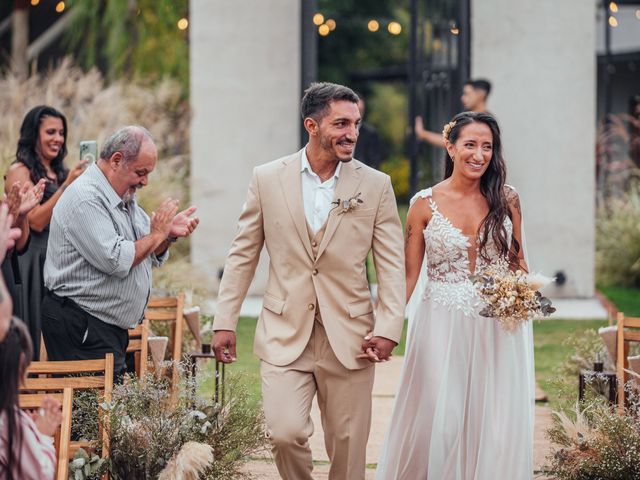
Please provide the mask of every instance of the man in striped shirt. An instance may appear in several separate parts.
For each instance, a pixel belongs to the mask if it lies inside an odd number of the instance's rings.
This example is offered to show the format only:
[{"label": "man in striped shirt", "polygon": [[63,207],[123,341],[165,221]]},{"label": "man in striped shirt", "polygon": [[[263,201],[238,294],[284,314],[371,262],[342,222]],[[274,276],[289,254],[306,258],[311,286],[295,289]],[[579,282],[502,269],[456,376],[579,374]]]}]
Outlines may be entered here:
[{"label": "man in striped shirt", "polygon": [[151,286],[151,267],[160,265],[167,259],[169,246],[179,237],[188,237],[198,224],[194,206],[178,213],[178,201],[169,198],[149,217],[138,204],[135,197],[135,191],[147,185],[149,174],[154,170],[157,160],[157,151],[149,132],[141,126],[128,126],[117,131],[106,141],[97,163],[93,164],[64,192],[53,211],[44,274],[46,293],[42,306],[42,331],[50,360],[74,360],[103,358],[106,352],[114,352],[114,370],[119,373],[125,369],[125,354],[128,343],[128,330],[141,322],[148,300]]}]

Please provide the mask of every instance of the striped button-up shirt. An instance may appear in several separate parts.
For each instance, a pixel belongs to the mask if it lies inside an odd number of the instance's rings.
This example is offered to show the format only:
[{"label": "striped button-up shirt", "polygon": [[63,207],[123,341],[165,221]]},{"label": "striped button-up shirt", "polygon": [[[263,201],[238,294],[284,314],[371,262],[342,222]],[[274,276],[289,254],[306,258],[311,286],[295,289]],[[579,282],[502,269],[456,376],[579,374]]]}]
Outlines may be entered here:
[{"label": "striped button-up shirt", "polygon": [[150,233],[150,219],[134,199],[126,203],[118,195],[97,165],[93,164],[66,189],[54,208],[51,223],[44,272],[44,286],[59,296],[69,298],[90,314],[105,322],[125,329],[133,327],[142,319],[149,296],[151,284],[151,267],[161,264],[166,259],[167,253],[158,258],[154,253],[134,267],[135,247],[134,241]]}]

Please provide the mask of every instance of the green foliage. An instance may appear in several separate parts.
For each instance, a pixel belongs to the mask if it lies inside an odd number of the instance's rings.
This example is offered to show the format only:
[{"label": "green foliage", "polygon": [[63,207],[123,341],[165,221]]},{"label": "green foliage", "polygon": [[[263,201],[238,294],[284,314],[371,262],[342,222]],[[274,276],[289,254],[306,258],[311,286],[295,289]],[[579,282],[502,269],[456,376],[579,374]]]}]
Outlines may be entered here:
[{"label": "green foliage", "polygon": [[410,168],[409,161],[403,157],[391,157],[381,165],[381,170],[388,174],[391,178],[393,188],[398,201],[407,202],[409,194],[409,178]]},{"label": "green foliage", "polygon": [[[401,7],[398,2],[390,2],[386,0],[369,0],[365,2],[354,0],[318,0],[318,10],[326,19],[333,18],[337,23],[336,29],[327,36],[318,38],[318,52],[319,76],[320,80],[346,84],[350,83],[350,73],[354,71],[376,68],[393,65],[403,65],[407,62],[409,19],[406,7]],[[387,26],[390,21],[399,21],[402,26],[402,33],[396,36],[388,33]],[[380,29],[376,32],[369,32],[367,25],[372,18],[380,22]]]},{"label": "green foliage", "polygon": [[243,478],[240,468],[246,456],[264,447],[263,417],[259,406],[249,401],[243,379],[237,376],[227,377],[225,401],[217,403],[199,395],[195,383],[183,380],[176,403],[171,401],[167,382],[148,375],[143,381],[133,377],[127,378],[124,383],[115,387],[112,402],[103,406],[105,413],[105,422],[109,429],[110,445],[109,472],[112,479],[143,480],[156,478],[185,443],[192,441],[209,445],[214,449],[214,461],[203,474],[206,479],[224,479]]},{"label": "green foliage", "polygon": [[635,188],[621,198],[609,201],[607,205],[600,208],[597,214],[596,233],[596,267],[597,283],[604,285],[611,285],[635,287],[640,287],[640,192]]},{"label": "green foliage", "polygon": [[73,22],[67,37],[70,46],[77,51],[79,60],[86,69],[105,64],[108,78],[113,80],[125,77],[132,79],[157,81],[167,77],[178,80],[186,93],[188,88],[189,72],[188,30],[180,30],[177,25],[179,19],[188,17],[188,0],[73,0],[70,4],[73,15]]},{"label": "green foliage", "polygon": [[83,448],[79,448],[72,459],[69,464],[69,480],[89,480],[98,479],[103,472],[106,466],[106,459],[100,457],[94,453],[88,454]]}]

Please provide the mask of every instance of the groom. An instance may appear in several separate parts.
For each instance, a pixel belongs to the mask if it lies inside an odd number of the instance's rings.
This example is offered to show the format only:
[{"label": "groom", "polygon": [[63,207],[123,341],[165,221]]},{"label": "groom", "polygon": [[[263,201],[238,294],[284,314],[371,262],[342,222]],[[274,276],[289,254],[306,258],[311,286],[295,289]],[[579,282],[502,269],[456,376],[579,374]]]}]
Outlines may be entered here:
[{"label": "groom", "polygon": [[[371,397],[374,375],[373,363],[388,359],[400,338],[404,316],[405,284],[403,235],[390,178],[352,158],[361,119],[357,105],[358,97],[350,88],[329,83],[315,83],[308,88],[302,100],[301,111],[310,142],[301,151],[255,168],[238,225],[238,231],[230,250],[219,290],[217,312],[214,322],[214,348],[217,359],[230,364],[236,359],[236,327],[242,303],[254,274],[264,243],[270,256],[269,278],[256,331],[254,350],[261,360],[262,392],[267,431],[279,473],[284,480],[312,480],[312,458],[308,440],[314,431],[310,413],[313,398],[317,393],[327,452],[332,463],[329,478],[333,480],[356,480],[365,478],[365,456],[371,418]],[[379,303],[374,316],[365,269],[367,256],[372,249],[379,286]],[[370,330],[373,338],[363,340]]]}]

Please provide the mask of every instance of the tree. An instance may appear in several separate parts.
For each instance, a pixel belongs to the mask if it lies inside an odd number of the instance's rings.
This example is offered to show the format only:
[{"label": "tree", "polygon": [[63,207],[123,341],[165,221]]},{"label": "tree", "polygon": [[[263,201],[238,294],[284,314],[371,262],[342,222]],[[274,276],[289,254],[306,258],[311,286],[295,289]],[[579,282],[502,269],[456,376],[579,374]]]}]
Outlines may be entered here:
[{"label": "tree", "polygon": [[109,80],[124,76],[141,80],[158,80],[166,76],[178,79],[186,89],[188,85],[189,70],[188,33],[188,0],[73,0],[71,7],[77,10],[73,24],[68,31],[68,40],[73,48],[78,52],[78,61],[86,68],[97,66],[104,70]]},{"label": "tree", "polygon": [[27,51],[29,40],[29,0],[15,0],[12,16],[12,25],[11,48],[12,68],[15,74],[21,78],[25,78],[28,72]]}]

